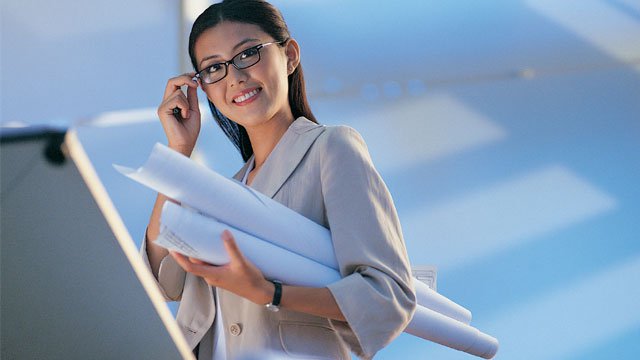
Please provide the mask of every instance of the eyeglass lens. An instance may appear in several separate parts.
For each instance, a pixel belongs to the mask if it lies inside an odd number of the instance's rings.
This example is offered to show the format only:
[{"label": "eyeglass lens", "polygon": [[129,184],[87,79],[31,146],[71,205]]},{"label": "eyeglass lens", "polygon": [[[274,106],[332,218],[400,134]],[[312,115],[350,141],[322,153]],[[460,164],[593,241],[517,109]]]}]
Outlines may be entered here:
[{"label": "eyeglass lens", "polygon": [[[260,50],[261,45],[258,46],[247,49],[233,57],[230,62],[238,69],[244,69],[254,65],[260,61]],[[210,84],[221,80],[227,75],[228,69],[228,63],[219,63],[208,67],[202,71],[202,78],[204,82]]]}]

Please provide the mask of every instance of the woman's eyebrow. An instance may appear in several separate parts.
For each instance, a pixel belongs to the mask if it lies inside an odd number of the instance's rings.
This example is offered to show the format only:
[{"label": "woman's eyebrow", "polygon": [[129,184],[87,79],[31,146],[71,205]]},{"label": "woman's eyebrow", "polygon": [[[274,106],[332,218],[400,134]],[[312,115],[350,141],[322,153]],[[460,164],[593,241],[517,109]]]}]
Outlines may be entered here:
[{"label": "woman's eyebrow", "polygon": [[[261,41],[258,39],[252,38],[248,38],[241,41],[232,48],[232,51],[235,52],[239,48],[247,43],[257,41]],[[220,58],[222,56],[215,54],[217,55],[211,55],[204,58],[200,61],[200,67],[204,61],[216,58]]]}]

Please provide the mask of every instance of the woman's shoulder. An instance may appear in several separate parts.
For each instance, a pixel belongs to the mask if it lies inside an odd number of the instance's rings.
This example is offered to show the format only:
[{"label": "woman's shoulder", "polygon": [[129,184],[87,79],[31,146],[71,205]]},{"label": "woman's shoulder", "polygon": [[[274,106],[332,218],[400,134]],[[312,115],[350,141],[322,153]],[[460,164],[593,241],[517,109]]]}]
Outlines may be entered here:
[{"label": "woman's shoulder", "polygon": [[352,127],[345,125],[328,125],[323,132],[318,138],[315,145],[321,163],[345,166],[353,166],[357,164],[371,163],[368,148],[363,138],[357,130]]},{"label": "woman's shoulder", "polygon": [[356,143],[364,143],[362,137],[358,131],[351,127],[346,125],[327,125],[314,122],[304,117],[300,117],[293,122],[290,130],[298,134],[298,136],[303,136],[318,137],[319,142],[328,145],[334,145]]},{"label": "woman's shoulder", "polygon": [[359,132],[352,127],[345,125],[326,125],[324,131],[319,138],[322,142],[322,144],[331,148],[351,148],[361,146],[366,146],[364,140]]}]

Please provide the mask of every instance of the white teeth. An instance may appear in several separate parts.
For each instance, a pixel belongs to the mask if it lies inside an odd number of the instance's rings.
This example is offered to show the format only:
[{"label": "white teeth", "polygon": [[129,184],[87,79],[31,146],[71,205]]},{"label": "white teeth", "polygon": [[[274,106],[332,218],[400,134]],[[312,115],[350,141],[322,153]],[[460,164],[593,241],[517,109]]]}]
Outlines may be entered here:
[{"label": "white teeth", "polygon": [[250,98],[251,98],[257,94],[258,94],[259,90],[260,89],[255,89],[255,90],[233,99],[233,100],[235,103],[239,103],[247,100]]}]

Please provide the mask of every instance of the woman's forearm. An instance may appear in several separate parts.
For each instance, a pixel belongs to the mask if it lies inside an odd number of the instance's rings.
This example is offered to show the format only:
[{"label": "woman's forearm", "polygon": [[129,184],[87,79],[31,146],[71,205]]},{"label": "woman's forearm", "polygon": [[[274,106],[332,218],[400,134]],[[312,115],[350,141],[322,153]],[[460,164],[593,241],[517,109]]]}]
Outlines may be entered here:
[{"label": "woman's forearm", "polygon": [[332,294],[328,288],[317,288],[293,286],[283,285],[281,302],[281,306],[286,309],[332,319],[342,321],[346,320]]},{"label": "woman's forearm", "polygon": [[[169,254],[165,248],[155,245],[154,243],[160,232],[160,222],[163,206],[166,201],[175,201],[159,193],[153,208],[148,226],[146,231],[147,247],[147,254],[152,271],[157,280],[161,261]],[[169,143],[169,147],[187,157],[190,157],[193,150],[193,146],[179,147],[181,146],[172,146],[170,141]]]},{"label": "woman's forearm", "polygon": [[148,226],[146,231],[147,247],[147,254],[153,275],[157,278],[161,261],[168,255],[168,251],[166,249],[156,245],[153,243],[159,234],[160,224],[160,218],[163,205],[169,199],[162,194],[158,194],[156,201],[154,205]]},{"label": "woman's forearm", "polygon": [[[225,249],[229,256],[229,263],[218,266],[214,266],[203,261],[187,257],[175,252],[170,252],[178,264],[186,271],[202,278],[211,286],[222,288],[257,304],[264,305],[272,302],[275,290],[275,285],[264,277],[263,273],[249,260],[244,257],[230,231],[226,230],[221,235]],[[283,285],[280,306],[285,309],[341,321],[346,320],[328,287],[320,288]]]}]

